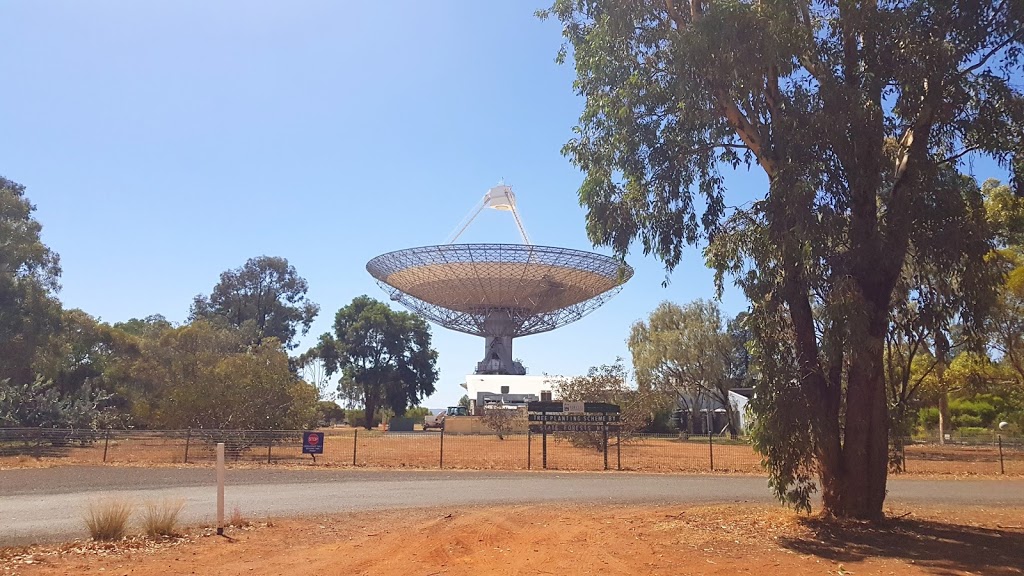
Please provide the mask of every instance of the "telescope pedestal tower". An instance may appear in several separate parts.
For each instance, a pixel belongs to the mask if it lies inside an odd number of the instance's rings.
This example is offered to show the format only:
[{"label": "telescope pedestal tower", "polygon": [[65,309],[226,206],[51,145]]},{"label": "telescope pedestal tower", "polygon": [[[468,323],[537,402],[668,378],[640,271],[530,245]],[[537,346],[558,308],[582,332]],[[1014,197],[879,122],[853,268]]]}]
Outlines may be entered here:
[{"label": "telescope pedestal tower", "polygon": [[483,360],[477,363],[476,374],[485,374],[524,375],[525,370],[522,364],[513,360],[512,349],[512,342],[516,327],[511,314],[503,310],[491,310],[486,313],[481,332],[485,339],[485,355]]}]

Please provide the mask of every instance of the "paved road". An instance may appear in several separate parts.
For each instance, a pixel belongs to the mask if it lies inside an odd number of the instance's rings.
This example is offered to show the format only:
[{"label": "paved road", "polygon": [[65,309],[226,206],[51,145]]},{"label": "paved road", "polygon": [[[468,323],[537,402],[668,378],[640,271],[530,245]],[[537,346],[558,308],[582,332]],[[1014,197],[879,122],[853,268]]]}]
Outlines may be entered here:
[{"label": "paved road", "polygon": [[[630,473],[480,472],[237,469],[227,471],[226,508],[229,514],[236,506],[248,518],[299,516],[373,509],[557,502],[594,503],[669,503],[774,502],[763,477],[702,475],[698,476],[654,475]],[[165,468],[68,467],[0,471],[0,546],[71,539],[86,536],[81,517],[89,502],[115,495],[136,502],[166,499],[184,499],[183,523],[190,524],[212,524],[215,520],[215,478],[213,469],[189,468]],[[934,480],[891,479],[889,502],[905,504],[976,504],[1024,507],[1024,480]]]}]

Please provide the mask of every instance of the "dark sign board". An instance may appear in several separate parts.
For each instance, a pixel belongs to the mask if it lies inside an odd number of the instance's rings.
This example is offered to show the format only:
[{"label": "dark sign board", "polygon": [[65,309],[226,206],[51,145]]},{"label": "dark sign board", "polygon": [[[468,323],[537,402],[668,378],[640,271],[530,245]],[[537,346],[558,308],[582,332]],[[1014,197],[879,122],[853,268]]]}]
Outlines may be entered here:
[{"label": "dark sign board", "polygon": [[[603,427],[603,423],[595,423],[590,422],[586,423],[548,423],[544,424],[536,423],[529,424],[530,431],[534,433],[547,432],[592,432],[601,431]],[[609,430],[614,431],[620,424],[609,422],[607,426]]]},{"label": "dark sign board", "polygon": [[[528,411],[532,413],[561,413],[565,412],[565,405],[560,401],[536,401],[528,403]],[[583,402],[583,412],[588,414],[595,413],[606,413],[611,414],[620,412],[620,407],[614,404],[598,402]],[[569,404],[580,404],[578,403],[566,403]]]},{"label": "dark sign board", "polygon": [[605,423],[616,423],[620,421],[620,415],[617,413],[600,413],[566,414],[557,412],[540,414],[533,413],[528,415],[528,421],[533,422],[564,423],[587,423],[593,425],[599,425]]},{"label": "dark sign board", "polygon": [[323,452],[324,437],[323,433],[305,431],[307,432],[303,432],[303,447],[302,452],[305,454],[322,454]]}]

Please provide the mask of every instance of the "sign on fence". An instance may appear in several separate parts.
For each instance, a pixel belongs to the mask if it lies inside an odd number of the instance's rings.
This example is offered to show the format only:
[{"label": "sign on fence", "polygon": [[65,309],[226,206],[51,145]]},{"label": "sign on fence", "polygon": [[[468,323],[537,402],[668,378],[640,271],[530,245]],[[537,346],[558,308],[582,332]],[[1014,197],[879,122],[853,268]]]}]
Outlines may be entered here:
[{"label": "sign on fence", "polygon": [[311,432],[307,431],[303,433],[303,446],[302,450],[303,454],[309,454],[314,455],[323,453],[323,443],[324,435],[319,432]]},{"label": "sign on fence", "polygon": [[585,407],[585,403],[581,401],[577,401],[573,402],[563,402],[563,413],[582,413],[586,412]]},{"label": "sign on fence", "polygon": [[565,414],[557,413],[555,414],[529,414],[528,419],[532,422],[544,422],[578,423],[601,424],[607,423],[611,424],[620,422],[620,414]]},{"label": "sign on fence", "polygon": [[[549,422],[545,424],[530,424],[530,431],[534,433],[547,432],[600,432],[603,428],[603,423],[553,423]],[[617,430],[618,424],[608,423],[607,428],[612,431]]]},{"label": "sign on fence", "polygon": [[[600,432],[604,458],[604,468],[608,470],[608,433],[613,430],[618,438],[620,422],[620,407],[614,404],[599,402],[587,402],[537,401],[528,403],[529,433],[542,433],[542,457],[543,467],[547,469],[547,433],[552,432],[585,432],[589,433]],[[615,447],[621,459],[620,445],[617,438]]]}]

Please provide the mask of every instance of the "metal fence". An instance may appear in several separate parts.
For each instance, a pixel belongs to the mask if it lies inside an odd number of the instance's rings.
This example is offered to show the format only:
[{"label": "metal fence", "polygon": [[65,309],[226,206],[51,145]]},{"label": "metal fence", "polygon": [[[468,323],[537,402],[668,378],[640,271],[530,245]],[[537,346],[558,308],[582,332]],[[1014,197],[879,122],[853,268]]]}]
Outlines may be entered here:
[{"label": "metal fence", "polygon": [[[703,436],[686,438],[675,435],[640,434],[621,438],[610,437],[607,444],[586,434],[548,433],[546,443],[540,434],[454,434],[441,431],[387,432],[376,430],[324,429],[323,452],[315,458],[302,453],[302,431],[202,430],[147,431],[104,430],[0,429],[0,466],[37,458],[57,459],[71,463],[212,464],[216,442],[225,442],[228,460],[235,463],[432,469],[550,470],[625,470],[655,472],[722,472],[763,473],[760,457],[745,440]],[[1024,475],[1024,445],[1021,441],[998,438],[994,442],[944,445],[908,441],[904,453],[907,473],[962,474],[1004,474]]]}]

